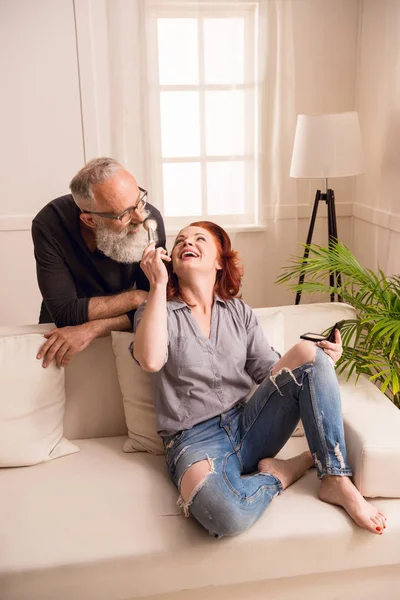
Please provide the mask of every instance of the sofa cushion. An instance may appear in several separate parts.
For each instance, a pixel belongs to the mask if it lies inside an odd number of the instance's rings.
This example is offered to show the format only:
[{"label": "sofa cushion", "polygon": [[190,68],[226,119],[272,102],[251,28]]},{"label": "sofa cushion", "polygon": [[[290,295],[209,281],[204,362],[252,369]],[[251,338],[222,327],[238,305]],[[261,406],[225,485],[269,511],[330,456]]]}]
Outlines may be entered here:
[{"label": "sofa cushion", "polygon": [[133,339],[133,334],[124,332],[112,332],[112,345],[115,357],[119,382],[123,398],[125,414],[129,437],[126,441],[123,448],[125,452],[134,452],[143,451],[155,454],[164,454],[164,447],[161,439],[156,430],[156,417],[155,413],[151,380],[149,374],[140,367],[133,359],[128,349]]},{"label": "sofa cushion", "polygon": [[[155,454],[164,454],[164,449],[162,441],[156,430],[156,421],[151,381],[149,375],[136,364],[129,351],[129,347],[133,339],[133,334],[124,332],[112,332],[112,344],[116,362],[117,372],[123,398],[125,414],[129,438],[124,445],[124,452],[146,451]],[[278,352],[283,353],[284,339],[283,314],[279,311],[274,311],[268,314],[256,316],[270,343]],[[255,385],[249,395],[258,387]]]},{"label": "sofa cushion", "polygon": [[253,309],[259,324],[262,328],[270,344],[276,351],[282,355],[285,351],[284,334],[284,318],[282,312],[276,309],[272,310],[267,313],[261,309]]},{"label": "sofa cushion", "polygon": [[65,406],[64,371],[56,366],[54,362],[44,369],[36,356],[45,341],[42,335],[29,335],[0,337],[0,467],[11,467],[31,465],[76,452],[80,449],[63,437],[63,421]]},{"label": "sofa cushion", "polygon": [[[95,339],[86,349],[75,356],[65,370],[66,394],[66,403],[64,423],[64,432],[68,439],[126,435],[127,431],[122,396],[118,381],[115,359],[111,344],[111,336]],[[270,342],[282,353],[298,340],[300,334],[307,330],[321,331],[342,318],[354,318],[354,309],[342,303],[328,303],[308,304],[254,309],[258,319],[262,315],[270,315],[278,312],[283,314],[284,326],[284,349],[271,337]],[[0,326],[0,336],[20,335],[28,333],[44,333],[52,328],[52,324],[45,325],[13,326]]]},{"label": "sofa cushion", "polygon": [[[164,457],[141,454],[122,454],[123,438],[77,440],[82,452],[30,468],[4,470],[0,479],[0,498],[2,517],[0,524],[1,555],[0,566],[0,595],[2,600],[25,598],[32,600],[73,600],[133,598],[170,592],[172,596],[178,590],[296,576],[301,574],[330,572],[397,563],[400,552],[400,501],[379,499],[374,504],[388,516],[388,529],[383,536],[374,536],[357,527],[341,508],[318,501],[318,484],[314,468],[276,499],[250,530],[235,538],[213,539],[192,519],[183,518],[176,507],[177,491],[168,478]],[[304,438],[291,438],[280,456],[287,457],[302,451],[306,443]]]},{"label": "sofa cushion", "polygon": [[331,327],[338,321],[345,319],[354,319],[355,315],[355,310],[350,306],[346,304],[338,302],[329,303],[329,302],[323,303],[308,304],[279,307],[284,316],[285,330],[285,352],[296,343],[300,341],[300,335],[306,332],[310,332],[321,333],[325,330]]},{"label": "sofa cushion", "polygon": [[[76,354],[65,369],[65,380],[66,402],[64,421],[64,434],[68,439],[121,436],[127,434],[121,390],[119,386],[114,356],[111,344],[111,336],[94,339],[85,350]],[[13,335],[38,334],[42,335],[53,328],[54,324],[39,324],[41,325],[9,326],[0,326],[0,337]]]},{"label": "sofa cushion", "polygon": [[400,498],[400,410],[385,396],[379,390],[366,376],[360,376],[357,382],[355,376],[346,382],[346,374],[341,374],[340,379],[340,384],[347,453],[349,462],[353,470],[353,479],[356,486],[365,497],[391,497]]}]

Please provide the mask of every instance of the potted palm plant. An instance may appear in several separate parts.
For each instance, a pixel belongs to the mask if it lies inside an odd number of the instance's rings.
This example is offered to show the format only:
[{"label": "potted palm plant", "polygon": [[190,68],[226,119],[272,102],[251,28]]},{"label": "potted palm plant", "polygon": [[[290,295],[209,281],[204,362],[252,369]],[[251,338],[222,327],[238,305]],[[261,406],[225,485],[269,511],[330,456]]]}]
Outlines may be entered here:
[{"label": "potted palm plant", "polygon": [[[312,245],[306,246],[309,251],[308,258],[292,257],[288,265],[283,268],[283,273],[276,282],[280,284],[289,284],[293,291],[335,293],[356,310],[356,318],[345,322],[341,331],[343,343],[343,354],[337,365],[339,374],[346,369],[349,377],[355,372],[358,376],[365,373],[400,409],[400,276],[387,277],[380,269],[377,273],[362,267],[350,250],[342,242],[334,241],[327,247]],[[333,287],[326,283],[330,272],[341,272],[341,283]],[[300,274],[306,275],[302,284],[290,282],[299,279]]]}]

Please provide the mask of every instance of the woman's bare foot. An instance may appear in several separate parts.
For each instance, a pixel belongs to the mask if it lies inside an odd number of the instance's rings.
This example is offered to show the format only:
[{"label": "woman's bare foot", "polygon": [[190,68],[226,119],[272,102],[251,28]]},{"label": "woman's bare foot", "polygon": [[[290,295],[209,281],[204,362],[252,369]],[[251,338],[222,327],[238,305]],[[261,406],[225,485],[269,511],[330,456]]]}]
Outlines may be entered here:
[{"label": "woman's bare foot", "polygon": [[336,476],[330,476],[328,475],[323,477],[319,495],[321,500],[328,503],[338,505],[344,508],[355,523],[373,533],[382,534],[386,526],[386,517],[381,513],[372,505],[366,501],[348,477]]},{"label": "woman's bare foot", "polygon": [[306,451],[299,455],[286,460],[271,458],[266,458],[259,461],[258,466],[259,472],[272,474],[278,478],[282,484],[283,489],[285,489],[301,477],[307,470],[313,466],[314,462],[310,452]]}]

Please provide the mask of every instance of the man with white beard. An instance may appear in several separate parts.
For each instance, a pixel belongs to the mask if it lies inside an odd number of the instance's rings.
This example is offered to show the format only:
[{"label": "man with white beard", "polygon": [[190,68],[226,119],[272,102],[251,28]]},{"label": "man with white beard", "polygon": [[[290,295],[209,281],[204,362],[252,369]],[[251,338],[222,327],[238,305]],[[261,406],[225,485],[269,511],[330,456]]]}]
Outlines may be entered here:
[{"label": "man with white beard", "polygon": [[54,358],[59,366],[67,366],[73,355],[87,347],[94,338],[108,335],[113,330],[131,330],[135,309],[147,298],[149,283],[140,266],[143,251],[148,243],[148,234],[143,225],[144,220],[149,217],[156,221],[157,227],[154,233],[155,243],[161,253],[165,253],[166,238],[163,220],[159,211],[147,202],[147,191],[138,187],[134,177],[112,158],[99,158],[91,161],[78,172],[70,183],[71,194],[60,197],[47,204],[35,217],[32,224],[32,231],[39,287],[43,298],[39,319],[40,323],[55,322],[56,328],[45,334],[46,341],[37,355],[45,368]]}]

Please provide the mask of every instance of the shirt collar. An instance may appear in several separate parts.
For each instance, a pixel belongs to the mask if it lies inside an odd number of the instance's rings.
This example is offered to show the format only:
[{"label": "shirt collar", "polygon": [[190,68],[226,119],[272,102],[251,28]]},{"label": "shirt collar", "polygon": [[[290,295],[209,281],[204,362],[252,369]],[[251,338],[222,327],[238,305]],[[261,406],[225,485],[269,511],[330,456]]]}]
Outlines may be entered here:
[{"label": "shirt collar", "polygon": [[[177,310],[186,307],[191,308],[184,301],[177,299],[173,299],[168,302],[169,306],[170,306],[171,310]],[[214,294],[214,301],[215,301],[224,306],[226,306],[226,302],[222,299],[216,294]]]}]

